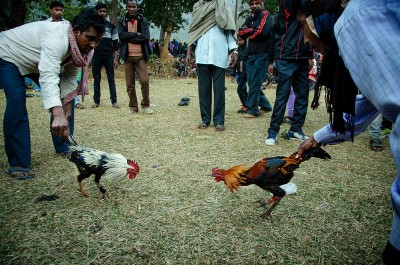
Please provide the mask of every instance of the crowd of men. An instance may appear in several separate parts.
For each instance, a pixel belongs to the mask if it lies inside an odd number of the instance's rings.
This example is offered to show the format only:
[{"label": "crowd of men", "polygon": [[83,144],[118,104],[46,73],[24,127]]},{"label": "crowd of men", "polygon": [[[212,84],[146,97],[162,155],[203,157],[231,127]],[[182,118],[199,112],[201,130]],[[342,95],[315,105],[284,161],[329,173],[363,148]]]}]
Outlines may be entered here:
[{"label": "crowd of men", "polygon": [[[393,124],[390,142],[392,153],[397,165],[398,175],[391,188],[391,197],[394,214],[391,233],[382,257],[385,264],[400,264],[400,94],[397,82],[400,66],[400,2],[395,0],[376,1],[372,0],[278,0],[279,10],[276,16],[263,7],[263,0],[247,0],[251,11],[243,25],[237,25],[232,6],[228,0],[199,0],[194,3],[187,44],[172,40],[168,47],[174,57],[184,53],[188,64],[194,54],[197,66],[200,118],[199,129],[204,130],[212,124],[216,132],[225,132],[225,72],[230,62],[235,65],[239,60],[239,68],[243,70],[239,96],[243,106],[243,117],[249,119],[259,118],[272,111],[271,121],[264,142],[267,146],[277,145],[278,134],[290,93],[295,95],[293,114],[288,138],[302,140],[298,150],[298,155],[315,146],[351,141],[369,125],[380,114]],[[0,33],[0,87],[4,90],[7,101],[3,124],[5,147],[9,165],[8,174],[15,179],[25,180],[34,178],[35,174],[31,168],[31,151],[29,121],[26,105],[25,77],[29,76],[40,84],[44,106],[51,114],[50,128],[53,135],[66,147],[58,150],[55,142],[55,151],[66,155],[69,151],[65,139],[74,129],[74,104],[77,95],[85,96],[88,92],[88,67],[92,67],[94,82],[94,108],[100,108],[100,83],[102,66],[106,70],[112,107],[118,108],[113,71],[118,65],[118,57],[122,58],[129,101],[129,113],[136,114],[141,111],[147,114],[154,114],[150,102],[149,77],[147,63],[152,53],[159,53],[158,41],[150,40],[150,23],[138,10],[137,0],[126,0],[126,11],[115,26],[107,20],[107,4],[98,2],[94,10],[84,10],[69,22],[62,18],[63,4],[55,0],[50,4],[50,20],[30,23]],[[309,90],[308,73],[312,65],[313,49],[324,56],[321,67],[321,74],[315,84],[316,96],[311,104],[313,108],[318,107],[318,93],[323,85],[327,89],[326,102],[331,122],[309,136],[302,130],[307,114]],[[260,89],[267,71],[272,74],[276,71],[279,77],[276,92],[276,101],[273,106]],[[137,99],[135,76],[138,75],[142,99]],[[80,70],[82,77],[76,82]]]}]

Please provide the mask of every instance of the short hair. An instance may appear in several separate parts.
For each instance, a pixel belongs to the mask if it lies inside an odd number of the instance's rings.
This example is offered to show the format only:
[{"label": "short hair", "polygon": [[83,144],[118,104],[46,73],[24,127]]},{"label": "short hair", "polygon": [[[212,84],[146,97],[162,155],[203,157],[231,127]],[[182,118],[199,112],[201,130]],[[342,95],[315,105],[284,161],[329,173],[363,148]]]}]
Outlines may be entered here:
[{"label": "short hair", "polygon": [[62,2],[58,1],[52,1],[50,4],[50,9],[53,9],[55,7],[60,7],[64,8],[64,6]]},{"label": "short hair", "polygon": [[101,8],[106,8],[107,10],[107,4],[100,2],[96,4],[95,9],[96,10],[103,9]]},{"label": "short hair", "polygon": [[92,27],[98,33],[102,35],[104,33],[105,29],[105,21],[103,17],[93,10],[83,10],[83,11],[74,17],[72,21],[72,27],[78,27],[78,29],[82,32],[89,30]]}]

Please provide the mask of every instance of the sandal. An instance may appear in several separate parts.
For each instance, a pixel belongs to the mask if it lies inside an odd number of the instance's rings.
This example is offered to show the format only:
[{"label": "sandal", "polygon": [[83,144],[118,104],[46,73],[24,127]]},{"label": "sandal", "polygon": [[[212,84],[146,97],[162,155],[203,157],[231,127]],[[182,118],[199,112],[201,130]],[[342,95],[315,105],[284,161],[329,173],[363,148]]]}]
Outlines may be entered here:
[{"label": "sandal", "polygon": [[75,106],[76,109],[85,109],[85,106],[80,103],[77,103]]},{"label": "sandal", "polygon": [[32,179],[35,177],[35,173],[28,168],[24,167],[14,166],[16,167],[12,167],[7,170],[8,173],[12,178],[20,180],[27,180]]},{"label": "sandal", "polygon": [[383,146],[382,142],[378,139],[371,139],[370,142],[370,148],[372,151],[379,152],[383,151],[384,144]]},{"label": "sandal", "polygon": [[96,103],[92,105],[91,108],[98,108],[99,106],[100,105]]},{"label": "sandal", "polygon": [[209,126],[203,122],[201,122],[198,126],[199,129],[205,129]]},{"label": "sandal", "polygon": [[215,126],[215,130],[218,132],[221,132],[225,130],[225,129],[224,125],[220,124],[220,125]]}]

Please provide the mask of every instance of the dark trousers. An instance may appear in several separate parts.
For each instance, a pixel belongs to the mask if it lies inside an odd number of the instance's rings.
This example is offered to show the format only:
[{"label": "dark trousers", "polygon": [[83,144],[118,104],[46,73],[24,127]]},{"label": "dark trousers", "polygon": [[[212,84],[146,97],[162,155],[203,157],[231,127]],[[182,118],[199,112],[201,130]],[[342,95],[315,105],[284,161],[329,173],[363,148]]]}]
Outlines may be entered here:
[{"label": "dark trousers", "polygon": [[199,64],[197,66],[198,83],[198,87],[200,108],[201,118],[204,123],[208,125],[211,123],[211,117],[212,99],[214,95],[214,101],[213,122],[214,126],[220,125],[224,125],[225,105],[225,69],[213,65]]},{"label": "dark trousers", "polygon": [[124,64],[125,77],[126,81],[127,92],[130,99],[129,104],[130,109],[134,111],[138,111],[138,103],[135,86],[135,76],[137,71],[139,77],[139,82],[141,86],[142,95],[142,99],[141,104],[142,108],[146,108],[150,106],[149,89],[149,79],[148,68],[147,63],[143,57],[132,57],[128,56]]},{"label": "dark trousers", "polygon": [[[65,154],[69,152],[70,151],[68,142],[62,137],[56,136],[55,136],[52,134],[51,133],[53,145],[55,149],[56,153],[63,154]],[[70,134],[73,135],[74,133],[74,125],[75,99],[74,99],[71,104],[72,104],[72,108],[71,115],[69,119],[70,130]],[[51,129],[51,125],[53,121],[53,115],[50,115],[50,131]]]},{"label": "dark trousers", "polygon": [[113,58],[111,55],[109,58],[95,57],[92,58],[92,63],[91,61],[92,69],[92,73],[94,81],[94,94],[93,99],[95,104],[100,104],[101,92],[100,92],[101,70],[104,65],[108,81],[110,93],[110,99],[112,104],[116,103],[117,101],[116,87],[114,77],[114,71]]},{"label": "dark trousers", "polygon": [[29,167],[31,164],[31,149],[30,132],[28,114],[26,107],[26,88],[24,78],[20,73],[17,66],[0,58],[0,85],[4,90],[6,98],[6,108],[4,114],[3,126],[5,149],[9,164],[12,166]]},{"label": "dark trousers", "polygon": [[[249,89],[247,101],[246,105],[248,113],[257,117],[259,114],[260,89],[266,75],[267,69],[267,60],[268,58],[267,53],[258,53],[260,54],[249,55],[246,65],[247,81],[249,85]],[[264,104],[263,108],[270,109],[272,108],[267,98],[267,97],[263,98]]]},{"label": "dark trousers", "polygon": [[309,86],[308,76],[309,68],[308,60],[279,60],[278,58],[275,62],[279,78],[276,93],[276,98],[271,119],[270,127],[268,131],[269,136],[276,136],[279,132],[284,116],[286,107],[289,97],[290,91],[292,85],[295,94],[294,113],[292,119],[290,130],[296,132],[302,132],[302,128],[304,124],[308,108]]},{"label": "dark trousers", "polygon": [[246,107],[246,103],[248,95],[247,88],[247,77],[244,75],[240,76],[239,74],[237,81],[237,92],[242,105]]}]

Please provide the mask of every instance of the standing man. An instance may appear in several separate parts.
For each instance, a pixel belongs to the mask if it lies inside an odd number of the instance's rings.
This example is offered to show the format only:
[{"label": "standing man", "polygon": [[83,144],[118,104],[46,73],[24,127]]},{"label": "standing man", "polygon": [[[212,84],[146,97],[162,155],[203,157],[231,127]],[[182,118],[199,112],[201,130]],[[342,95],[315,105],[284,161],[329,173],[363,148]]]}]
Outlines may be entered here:
[{"label": "standing man", "polygon": [[148,20],[142,15],[138,13],[137,1],[133,0],[126,0],[126,7],[128,11],[125,16],[120,17],[118,24],[118,32],[121,45],[120,51],[124,64],[125,75],[127,91],[130,100],[129,105],[130,113],[134,114],[139,112],[138,103],[135,86],[135,74],[138,73],[139,77],[139,82],[141,86],[142,96],[141,106],[144,113],[149,114],[153,114],[154,110],[150,107],[149,86],[149,78],[147,62],[150,56],[150,52],[149,41],[150,37],[149,24]]},{"label": "standing man", "polygon": [[[72,23],[66,22],[50,23],[46,21],[40,21],[26,24],[0,33],[0,87],[4,88],[6,99],[6,107],[3,123],[5,147],[10,167],[8,171],[11,177],[18,179],[29,179],[34,177],[34,172],[30,169],[31,163],[31,148],[29,122],[26,106],[26,88],[23,76],[30,74],[40,74],[39,80],[45,108],[49,110],[53,116],[51,131],[53,135],[66,138],[70,129],[69,119],[73,107],[72,102],[77,94],[88,94],[88,80],[86,71],[94,49],[104,33],[104,19],[93,11],[83,11],[73,19]],[[77,72],[83,68],[83,76],[78,88],[76,81]],[[60,79],[61,66],[65,68]]]},{"label": "standing man", "polygon": [[265,141],[265,145],[275,145],[280,128],[280,126],[283,122],[286,106],[288,102],[290,93],[292,86],[295,96],[294,113],[291,119],[290,128],[287,135],[291,139],[295,139],[304,140],[308,138],[303,132],[302,128],[305,122],[308,107],[309,87],[309,81],[308,76],[310,68],[313,64],[312,58],[313,54],[312,50],[304,44],[304,31],[299,25],[296,17],[297,13],[292,6],[293,0],[282,0],[279,4],[279,10],[275,26],[274,35],[274,55],[270,54],[268,72],[273,75],[273,62],[275,58],[275,65],[278,72],[278,85],[276,91],[276,100],[274,106],[269,129]]},{"label": "standing man", "polygon": [[49,8],[50,14],[51,16],[46,20],[48,21],[55,22],[66,21],[62,17],[64,6],[60,1],[52,1],[50,4]]},{"label": "standing man", "polygon": [[[249,39],[248,44],[248,58],[246,66],[247,74],[247,82],[249,86],[249,90],[246,105],[247,109],[247,113],[242,116],[246,118],[256,118],[264,113],[273,110],[266,96],[261,98],[261,86],[267,73],[268,53],[271,44],[272,38],[271,32],[273,28],[274,20],[272,14],[262,8],[262,0],[250,0],[249,3],[252,12],[246,19],[242,27],[240,28],[238,33],[241,38],[245,40]],[[261,111],[259,110],[260,99],[264,101]]]},{"label": "standing man", "polygon": [[[392,184],[390,192],[393,215],[392,225],[388,241],[382,255],[383,262],[387,265],[398,265],[400,260],[400,91],[398,83],[400,64],[400,2],[396,0],[374,1],[376,0],[326,1],[319,0],[316,4],[311,1],[302,1],[302,7],[305,14],[300,19],[300,23],[305,27],[305,41],[318,51],[324,54],[319,82],[322,76],[326,74],[323,85],[327,85],[332,92],[326,91],[333,97],[325,99],[331,107],[328,111],[333,119],[330,124],[317,131],[299,146],[298,153],[299,158],[307,150],[321,144],[327,144],[338,143],[351,140],[353,135],[365,130],[368,126],[380,113],[394,124],[390,139],[391,151],[397,167],[397,176]],[[352,80],[346,79],[347,68]],[[340,14],[346,2],[349,2],[342,14]],[[358,87],[362,95],[356,95]],[[338,57],[338,49],[343,59]],[[355,86],[349,83],[354,80]],[[333,17],[327,19],[327,14]],[[324,23],[324,27],[318,26]]]},{"label": "standing man", "polygon": [[92,68],[92,73],[94,80],[94,95],[93,97],[94,103],[91,108],[98,108],[100,104],[101,94],[100,90],[101,72],[102,67],[104,66],[106,73],[108,81],[110,93],[110,98],[113,108],[119,108],[117,101],[116,87],[114,77],[114,68],[118,68],[118,53],[119,45],[118,33],[115,25],[106,20],[107,14],[107,4],[99,2],[95,8],[99,15],[103,17],[105,21],[105,31],[103,37],[98,46],[94,51],[94,53],[91,64]]},{"label": "standing man", "polygon": [[[229,66],[228,57],[229,53],[233,53],[232,58],[233,64],[236,64],[237,58],[237,45],[233,36],[236,29],[235,22],[231,9],[227,0],[199,0],[193,5],[192,20],[189,30],[188,45],[189,45],[186,58],[186,63],[190,65],[192,51],[195,50],[195,54],[197,67],[200,110],[202,120],[198,126],[201,129],[206,129],[210,124],[212,118],[216,131],[224,131],[225,101],[225,69]],[[214,89],[214,110],[213,117],[211,117],[212,95],[213,87]]]}]

